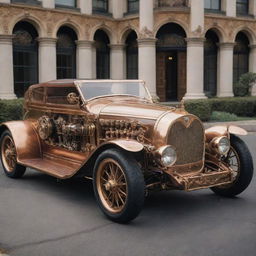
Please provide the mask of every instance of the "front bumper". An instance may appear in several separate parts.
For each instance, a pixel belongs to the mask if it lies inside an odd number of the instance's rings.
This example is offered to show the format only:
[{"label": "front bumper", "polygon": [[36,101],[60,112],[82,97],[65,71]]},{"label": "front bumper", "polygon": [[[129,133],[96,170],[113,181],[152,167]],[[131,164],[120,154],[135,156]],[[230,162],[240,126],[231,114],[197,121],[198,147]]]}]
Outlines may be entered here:
[{"label": "front bumper", "polygon": [[217,170],[209,170],[208,168],[204,168],[199,172],[193,172],[184,174],[176,172],[168,172],[169,176],[170,177],[172,186],[174,185],[177,188],[182,190],[191,191],[206,188],[229,184],[233,182],[235,178],[232,169],[223,164],[221,164]]},{"label": "front bumper", "polygon": [[215,172],[207,173],[202,173],[187,177],[177,175],[173,175],[172,178],[176,181],[180,188],[187,191],[191,191],[206,188],[229,184],[233,182],[233,177],[232,172],[228,170],[228,171]]}]

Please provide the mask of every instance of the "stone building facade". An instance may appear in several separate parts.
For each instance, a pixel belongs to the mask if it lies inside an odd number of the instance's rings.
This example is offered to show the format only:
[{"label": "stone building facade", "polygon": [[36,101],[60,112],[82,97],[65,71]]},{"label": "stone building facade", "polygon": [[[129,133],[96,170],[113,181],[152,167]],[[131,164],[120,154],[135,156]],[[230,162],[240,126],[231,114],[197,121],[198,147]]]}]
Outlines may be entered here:
[{"label": "stone building facade", "polygon": [[145,80],[152,94],[159,97],[161,101],[174,101],[182,99],[199,98],[204,98],[208,96],[216,96],[220,97],[233,96],[233,83],[237,81],[240,75],[249,71],[256,72],[256,0],[0,0],[0,99],[10,99],[23,96],[28,86],[35,83],[64,78],[131,79],[140,79]]}]

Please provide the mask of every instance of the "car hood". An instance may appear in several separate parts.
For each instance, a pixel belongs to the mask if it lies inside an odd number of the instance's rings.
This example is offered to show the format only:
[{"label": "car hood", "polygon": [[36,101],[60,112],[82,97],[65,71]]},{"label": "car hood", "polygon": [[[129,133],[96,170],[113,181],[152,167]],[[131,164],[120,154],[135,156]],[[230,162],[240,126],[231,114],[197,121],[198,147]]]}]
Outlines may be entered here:
[{"label": "car hood", "polygon": [[114,97],[116,98],[110,97],[96,99],[88,103],[87,106],[88,111],[94,114],[102,116],[102,115],[106,116],[110,115],[111,116],[120,116],[147,119],[151,119],[156,120],[167,111],[170,111],[170,107],[163,106],[158,104],[151,103],[143,100],[126,97]]}]

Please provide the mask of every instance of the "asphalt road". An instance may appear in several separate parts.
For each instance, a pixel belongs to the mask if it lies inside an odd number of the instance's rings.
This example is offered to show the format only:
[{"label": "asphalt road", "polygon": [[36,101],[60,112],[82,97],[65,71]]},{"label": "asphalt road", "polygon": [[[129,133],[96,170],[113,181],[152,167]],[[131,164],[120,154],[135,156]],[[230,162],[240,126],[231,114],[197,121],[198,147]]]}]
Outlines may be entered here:
[{"label": "asphalt road", "polygon": [[[91,183],[83,180],[71,180],[58,183],[55,179],[35,171],[29,170],[21,180],[13,180],[5,177],[1,169],[0,180],[0,248],[6,250],[8,255],[19,256],[78,256],[125,255],[129,256],[158,255],[215,256],[256,255],[256,177],[245,192],[235,199],[222,198],[215,195],[208,189],[189,193],[177,191],[171,191],[152,194],[146,199],[145,206],[139,217],[128,225],[121,225],[113,223],[105,218],[100,212],[94,199]],[[254,158],[256,157],[256,136],[250,135],[245,137]]]}]

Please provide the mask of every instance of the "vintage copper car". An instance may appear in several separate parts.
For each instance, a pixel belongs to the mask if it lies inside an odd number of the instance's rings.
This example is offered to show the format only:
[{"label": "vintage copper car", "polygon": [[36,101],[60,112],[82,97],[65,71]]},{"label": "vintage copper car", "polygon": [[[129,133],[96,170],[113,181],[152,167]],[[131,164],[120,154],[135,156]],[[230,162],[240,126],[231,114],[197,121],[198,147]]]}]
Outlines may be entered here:
[{"label": "vintage copper car", "polygon": [[130,221],[138,215],[142,208],[145,196],[149,191],[174,189],[190,191],[205,188],[211,188],[215,193],[225,196],[234,196],[246,189],[252,179],[253,169],[252,157],[246,145],[237,135],[246,135],[246,131],[238,127],[233,126],[225,127],[219,126],[205,130],[201,121],[195,116],[187,112],[182,104],[178,107],[169,107],[154,103],[143,81],[133,80],[58,80],[31,86],[26,93],[24,107],[24,120],[7,122],[0,125],[1,137],[1,157],[3,168],[7,176],[14,178],[20,178],[24,173],[27,166],[60,179],[68,179],[72,177],[84,177],[93,179],[94,190],[96,199],[102,211],[112,220],[121,223]]}]

